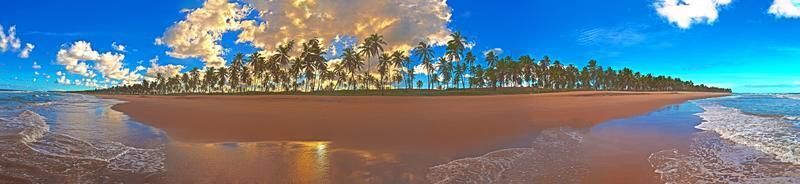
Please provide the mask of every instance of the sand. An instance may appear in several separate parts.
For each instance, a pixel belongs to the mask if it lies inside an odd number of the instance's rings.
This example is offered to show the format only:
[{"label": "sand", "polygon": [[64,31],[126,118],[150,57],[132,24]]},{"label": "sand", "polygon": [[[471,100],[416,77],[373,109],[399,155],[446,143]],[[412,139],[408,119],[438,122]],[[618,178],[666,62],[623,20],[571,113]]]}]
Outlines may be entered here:
[{"label": "sand", "polygon": [[[494,150],[506,148],[511,143],[528,138],[532,132],[547,128],[562,127],[585,128],[610,120],[641,115],[672,104],[681,103],[688,100],[729,95],[720,93],[660,92],[567,92],[533,95],[410,97],[271,96],[100,96],[126,101],[112,107],[143,123],[165,130],[170,138],[181,142],[198,143],[280,141],[331,141],[335,147],[386,152],[418,152],[451,159],[479,155]],[[652,170],[638,171],[644,176],[633,176],[631,181],[621,177],[619,181],[652,182]],[[646,159],[637,164],[646,167]],[[614,173],[629,172],[623,168]],[[648,168],[636,167],[629,170],[640,170]],[[424,163],[433,165],[442,163]]]}]

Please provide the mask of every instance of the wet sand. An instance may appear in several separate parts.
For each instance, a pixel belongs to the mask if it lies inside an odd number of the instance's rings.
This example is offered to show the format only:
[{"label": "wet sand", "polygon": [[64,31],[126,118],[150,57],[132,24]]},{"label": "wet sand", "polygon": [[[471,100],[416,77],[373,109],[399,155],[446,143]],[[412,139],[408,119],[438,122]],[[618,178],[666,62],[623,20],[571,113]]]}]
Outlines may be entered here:
[{"label": "wet sand", "polygon": [[[199,145],[204,144],[221,147],[225,145],[216,143],[278,142],[280,149],[292,144],[316,144],[308,147],[310,153],[331,150],[326,159],[324,178],[316,181],[354,182],[353,178],[365,178],[352,170],[366,170],[383,175],[379,181],[425,181],[426,168],[460,158],[479,156],[494,150],[523,146],[540,130],[558,127],[589,128],[605,121],[645,114],[669,105],[696,99],[723,96],[728,94],[708,93],[687,93],[577,92],[529,95],[426,97],[341,97],[317,96],[100,96],[127,101],[112,107],[139,121],[165,130],[170,138],[182,143]],[[588,154],[590,166],[588,181],[615,183],[624,182],[645,183],[656,182],[651,169],[646,168],[647,159],[631,160],[617,154]],[[681,144],[669,142],[674,140],[656,136],[630,136],[638,133],[607,131],[602,143],[595,144],[594,150],[646,147],[641,149],[629,149],[633,156],[648,155],[663,146],[649,146],[654,142],[662,142],[665,147]],[[190,164],[174,164],[188,158],[171,158],[168,151],[167,171],[198,167]],[[366,168],[348,169],[363,166],[364,158],[374,158],[386,161],[380,166],[371,165]],[[235,174],[213,173],[220,178],[246,178],[248,170]],[[232,165],[226,161],[200,172],[216,172]],[[291,164],[302,177],[303,170],[315,170]],[[281,157],[261,163],[283,163]],[[211,161],[216,157],[191,160],[195,162]],[[236,153],[224,153],[222,157],[237,157]],[[292,179],[282,176],[275,182],[288,181]],[[649,141],[635,141],[640,137],[650,137]],[[292,175],[276,171],[275,176]],[[615,140],[625,140],[620,143],[606,144]],[[195,146],[190,149],[176,149],[182,151],[199,148]],[[256,176],[261,172],[249,171]],[[240,148],[248,144],[235,144]],[[616,177],[623,173],[629,177]]]}]

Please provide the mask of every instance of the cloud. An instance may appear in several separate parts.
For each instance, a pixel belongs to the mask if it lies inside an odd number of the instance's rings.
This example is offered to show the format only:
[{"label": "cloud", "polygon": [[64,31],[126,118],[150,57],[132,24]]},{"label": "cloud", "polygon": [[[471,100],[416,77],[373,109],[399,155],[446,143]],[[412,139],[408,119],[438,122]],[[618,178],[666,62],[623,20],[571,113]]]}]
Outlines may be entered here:
[{"label": "cloud", "polygon": [[37,70],[42,68],[42,66],[38,64],[38,63],[34,61],[32,67],[34,70]]},{"label": "cloud", "polygon": [[203,60],[207,67],[215,67],[224,66],[225,61],[221,56],[224,50],[219,43],[222,38],[223,33],[240,29],[240,19],[244,18],[249,12],[248,8],[239,5],[235,3],[231,3],[226,0],[209,0],[204,3],[202,7],[194,10],[187,10],[186,18],[169,27],[162,37],[156,39],[156,45],[165,45],[172,50],[166,53],[173,57],[182,59],[191,58],[199,58]]},{"label": "cloud", "polygon": [[155,58],[150,60],[150,68],[146,69],[145,80],[149,80],[151,81],[156,80],[157,75],[160,74],[165,77],[172,77],[177,75],[181,73],[181,72],[185,67],[186,66],[178,65],[174,65],[170,64],[166,65],[161,65],[157,64],[158,58],[159,57],[155,57]]},{"label": "cloud", "polygon": [[12,26],[8,29],[8,33],[6,34],[3,29],[2,25],[0,25],[0,52],[5,52],[9,50],[9,47],[14,50],[18,50],[21,46],[21,42],[19,38],[16,37],[16,26]]},{"label": "cloud", "polygon": [[773,4],[769,7],[768,13],[775,15],[776,17],[791,18],[800,18],[800,1],[796,0],[774,0]]},{"label": "cloud", "polygon": [[711,24],[715,22],[718,18],[718,8],[730,4],[732,0],[657,0],[654,5],[658,14],[663,17],[666,17],[669,22],[675,24],[682,29],[686,29],[690,28],[692,24],[702,23]]},{"label": "cloud", "polygon": [[35,45],[28,43],[26,43],[26,45],[19,54],[18,56],[21,58],[28,58],[30,53],[35,47]]},{"label": "cloud", "polygon": [[452,11],[444,0],[343,0],[295,1],[257,1],[249,0],[247,1],[258,13],[258,20],[242,20],[242,31],[237,42],[248,42],[259,48],[270,50],[274,44],[288,40],[302,40],[316,37],[325,40],[331,40],[338,36],[345,35],[363,39],[369,35],[375,33],[381,34],[391,49],[399,49],[406,50],[422,40],[437,45],[445,44],[449,37],[450,30],[446,26],[451,21]]},{"label": "cloud", "polygon": [[30,53],[34,47],[34,44],[26,43],[24,48],[21,51],[20,50],[22,47],[22,41],[17,37],[16,32],[16,26],[11,26],[6,34],[2,25],[0,25],[0,53],[2,53],[10,50],[12,51],[20,51],[19,56],[21,58],[28,58]]},{"label": "cloud", "polygon": [[116,42],[112,42],[112,44],[111,45],[114,50],[121,52],[127,52],[126,50],[126,46],[125,46],[121,44],[117,44]]},{"label": "cloud", "polygon": [[[92,78],[95,76],[94,69],[104,78],[114,80],[121,80],[125,83],[132,83],[140,80],[142,76],[134,71],[132,71],[128,68],[124,68],[124,64],[123,62],[125,55],[117,53],[107,52],[100,54],[100,52],[93,50],[90,43],[85,41],[77,41],[68,48],[63,48],[58,51],[57,56],[57,63],[65,66],[65,68],[68,72],[81,75],[88,78]],[[90,67],[87,61],[91,61],[95,64]]]},{"label": "cloud", "polygon": [[318,38],[328,47],[336,51],[346,44],[335,46],[335,42],[349,39],[335,39],[352,37],[360,40],[374,33],[382,34],[389,47],[387,50],[407,50],[420,41],[424,41],[437,45],[442,45],[448,41],[450,32],[446,25],[451,21],[452,11],[445,0],[328,0],[264,1],[246,0],[242,3],[235,3],[224,0],[207,0],[201,8],[190,10],[185,19],[178,22],[168,29],[162,37],[156,40],[156,44],[170,46],[169,56],[180,58],[200,58],[209,66],[218,66],[225,62],[220,56],[225,50],[219,43],[224,33],[238,30],[242,31],[237,35],[236,43],[248,43],[262,50],[271,51],[276,44],[292,40],[300,42],[313,38]]},{"label": "cloud", "polygon": [[489,53],[490,52],[495,52],[493,53],[497,56],[502,55],[503,51],[503,49],[499,48],[491,48],[493,49],[489,49],[482,52],[483,55],[485,55]]}]

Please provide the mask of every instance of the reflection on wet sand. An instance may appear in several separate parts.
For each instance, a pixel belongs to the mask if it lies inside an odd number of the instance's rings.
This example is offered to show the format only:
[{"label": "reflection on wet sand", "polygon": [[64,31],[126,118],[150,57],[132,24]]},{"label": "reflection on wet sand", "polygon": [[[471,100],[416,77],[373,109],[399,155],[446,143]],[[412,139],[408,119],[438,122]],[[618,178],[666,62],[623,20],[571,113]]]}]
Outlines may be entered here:
[{"label": "reflection on wet sand", "polygon": [[[164,178],[168,183],[210,183],[218,181],[223,181],[237,183],[377,183],[392,182],[415,183],[422,182],[423,177],[418,177],[419,173],[415,173],[406,167],[415,165],[414,160],[402,161],[394,154],[373,152],[360,150],[337,148],[334,143],[325,141],[310,141],[306,142],[260,142],[238,143],[187,143],[175,142],[170,144],[167,149],[167,171]],[[425,171],[424,166],[414,169],[420,171]]]}]

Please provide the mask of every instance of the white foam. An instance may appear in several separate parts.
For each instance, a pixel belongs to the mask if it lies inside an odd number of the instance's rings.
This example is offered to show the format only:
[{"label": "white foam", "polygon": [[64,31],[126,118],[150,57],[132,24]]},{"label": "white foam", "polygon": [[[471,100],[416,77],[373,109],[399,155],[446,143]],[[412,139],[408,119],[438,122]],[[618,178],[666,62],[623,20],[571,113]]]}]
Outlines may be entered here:
[{"label": "white foam", "polygon": [[778,98],[784,98],[789,99],[800,100],[800,94],[774,94],[773,96],[777,97]]},{"label": "white foam", "polygon": [[91,143],[86,141],[69,135],[50,132],[50,128],[45,121],[46,118],[32,111],[26,110],[16,117],[11,119],[2,119],[4,131],[18,132],[19,144],[20,143],[31,150],[48,156],[62,158],[68,160],[92,160],[107,163],[106,167],[113,170],[137,173],[156,173],[165,171],[164,163],[165,156],[163,148],[153,149],[144,149],[127,146],[118,142],[99,142]]},{"label": "white foam", "polygon": [[797,126],[783,118],[777,117],[764,117],[755,115],[745,114],[738,109],[727,107],[712,103],[697,103],[706,111],[697,114],[705,121],[695,127],[699,129],[713,131],[719,134],[723,138],[741,144],[749,146],[766,153],[774,155],[776,159],[795,164],[800,164],[800,130]]},{"label": "white foam", "polygon": [[720,138],[715,132],[705,131],[695,134],[689,149],[689,153],[684,154],[675,149],[660,151],[652,154],[648,159],[655,171],[665,183],[760,183],[770,184],[781,183],[800,183],[800,166],[786,163],[775,160],[773,156],[750,147]]},{"label": "white foam", "polygon": [[574,130],[562,128],[544,130],[532,144],[530,148],[513,148],[494,151],[478,157],[457,159],[447,163],[429,168],[428,179],[430,183],[533,183],[545,181],[564,181],[564,183],[579,183],[588,169],[581,160],[580,146],[584,135]]},{"label": "white foam", "polygon": [[3,121],[4,123],[4,127],[11,128],[19,130],[18,135],[20,136],[23,143],[28,143],[37,141],[43,137],[47,132],[50,132],[50,127],[45,123],[45,118],[38,114],[30,110],[26,110],[16,117],[12,119]]}]

